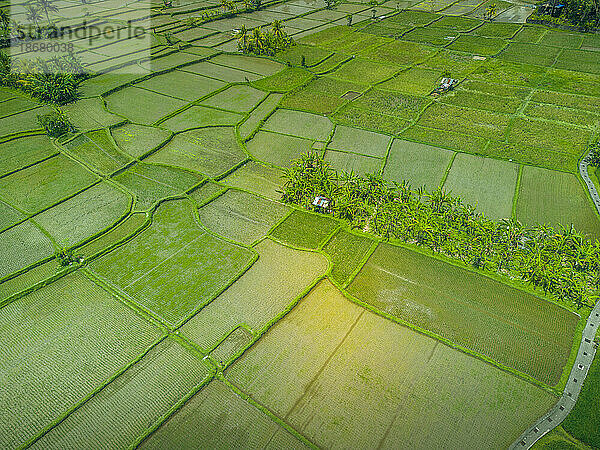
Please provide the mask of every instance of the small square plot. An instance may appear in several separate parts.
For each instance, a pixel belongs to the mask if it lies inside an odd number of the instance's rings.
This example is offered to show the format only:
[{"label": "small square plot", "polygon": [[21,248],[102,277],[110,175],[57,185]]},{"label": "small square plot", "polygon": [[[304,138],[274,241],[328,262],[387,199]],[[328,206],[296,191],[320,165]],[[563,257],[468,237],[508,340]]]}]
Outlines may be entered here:
[{"label": "small square plot", "polygon": [[332,140],[329,146],[331,149],[344,151],[382,158],[386,156],[391,137],[386,135],[369,131],[343,126],[337,126]]},{"label": "small square plot", "polygon": [[359,97],[362,94],[359,92],[353,91],[349,91],[347,92],[341,96],[341,98],[352,101]]}]

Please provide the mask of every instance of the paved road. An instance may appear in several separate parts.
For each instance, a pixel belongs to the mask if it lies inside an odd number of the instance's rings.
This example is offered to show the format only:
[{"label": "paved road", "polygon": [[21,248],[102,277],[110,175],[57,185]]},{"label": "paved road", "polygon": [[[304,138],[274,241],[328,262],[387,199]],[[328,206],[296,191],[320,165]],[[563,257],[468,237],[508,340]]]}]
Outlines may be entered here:
[{"label": "paved road", "polygon": [[[573,408],[596,352],[594,340],[600,321],[600,300],[593,309],[588,319],[583,333],[580,347],[566,386],[562,396],[555,406],[526,431],[510,446],[510,450],[529,449],[535,442],[562,422]],[[590,193],[596,208],[600,213],[600,198],[595,186],[588,175],[586,157],[579,162],[579,171]]]}]

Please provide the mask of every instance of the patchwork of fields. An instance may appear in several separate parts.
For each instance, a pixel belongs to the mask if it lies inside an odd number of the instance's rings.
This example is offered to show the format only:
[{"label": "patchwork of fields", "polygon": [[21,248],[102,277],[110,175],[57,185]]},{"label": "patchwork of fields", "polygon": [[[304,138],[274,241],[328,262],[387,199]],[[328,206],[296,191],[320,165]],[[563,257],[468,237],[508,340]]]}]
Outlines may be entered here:
[{"label": "patchwork of fields", "polygon": [[[481,20],[488,2],[438,0],[387,2],[374,7],[365,2],[341,3],[328,10],[322,0],[267,1],[261,9],[191,26],[189,19],[221,8],[215,2],[181,0],[162,13],[157,2],[136,2],[90,13],[99,23],[118,24],[140,21],[151,11],[148,30],[153,38],[150,60],[129,49],[126,38],[105,47],[78,41],[75,49],[93,75],[80,84],[81,99],[62,108],[77,129],[54,140],[44,135],[35,117],[51,109],[12,89],[0,87],[0,377],[3,381],[0,444],[3,448],[129,447],[358,448],[505,448],[556,402],[585,313],[572,311],[536,294],[349,228],[339,220],[281,204],[282,170],[306,151],[316,152],[337,169],[433,189],[444,187],[493,219],[516,218],[526,223],[572,224],[592,238],[600,236],[600,221],[576,172],[577,161],[600,131],[600,46],[581,34],[559,32],[542,27]],[[298,44],[269,58],[239,55],[233,29],[268,26],[277,19]],[[436,99],[430,95],[446,71],[460,82],[456,89]],[[579,436],[590,436],[588,422],[567,428]],[[499,17],[515,5],[496,1]]]}]

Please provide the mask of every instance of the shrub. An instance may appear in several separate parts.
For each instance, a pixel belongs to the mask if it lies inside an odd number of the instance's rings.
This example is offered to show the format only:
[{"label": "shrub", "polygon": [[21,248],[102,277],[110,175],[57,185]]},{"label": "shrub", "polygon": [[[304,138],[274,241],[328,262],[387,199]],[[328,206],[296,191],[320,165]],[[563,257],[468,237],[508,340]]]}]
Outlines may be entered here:
[{"label": "shrub", "polygon": [[587,158],[587,160],[589,164],[595,167],[600,167],[600,141],[592,145],[591,150]]},{"label": "shrub", "polygon": [[47,134],[52,137],[58,137],[66,133],[75,131],[75,128],[64,113],[59,109],[55,109],[55,110],[44,115],[39,115],[37,116],[39,124],[45,129]]}]

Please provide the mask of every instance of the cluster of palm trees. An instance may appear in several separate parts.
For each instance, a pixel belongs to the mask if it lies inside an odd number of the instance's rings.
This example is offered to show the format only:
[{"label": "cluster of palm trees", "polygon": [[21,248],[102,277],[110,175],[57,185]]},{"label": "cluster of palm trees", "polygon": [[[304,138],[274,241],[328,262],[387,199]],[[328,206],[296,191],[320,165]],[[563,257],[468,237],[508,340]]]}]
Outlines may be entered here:
[{"label": "cluster of palm trees", "polygon": [[274,56],[277,52],[294,45],[294,41],[284,30],[284,26],[280,20],[275,20],[272,25],[271,29],[266,32],[262,31],[261,27],[254,28],[250,33],[243,24],[238,33],[238,49],[244,53],[252,53],[258,55]]},{"label": "cluster of palm trees", "polygon": [[600,242],[590,241],[572,227],[556,229],[546,225],[526,227],[515,219],[492,221],[476,211],[474,207],[440,189],[429,193],[421,188],[414,190],[406,183],[388,183],[380,175],[370,174],[363,177],[334,170],[317,154],[309,153],[302,156],[284,171],[283,201],[311,209],[315,196],[325,196],[331,200],[331,212],[333,216],[347,220],[352,226],[377,235],[387,240],[392,239],[423,246],[481,270],[491,271],[513,279],[522,280],[576,307],[593,306],[600,283]]},{"label": "cluster of palm trees", "polygon": [[73,101],[77,98],[79,82],[84,78],[84,71],[80,61],[75,55],[71,54],[56,56],[46,59],[21,59],[11,64],[9,56],[5,53],[0,51],[0,85],[8,86],[19,89],[44,102],[59,105]]}]

